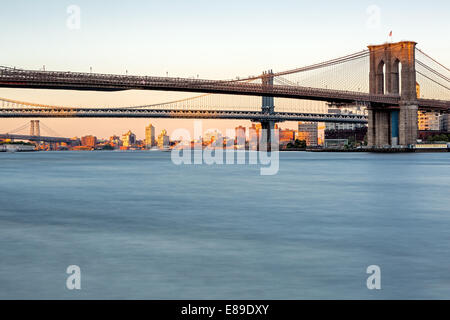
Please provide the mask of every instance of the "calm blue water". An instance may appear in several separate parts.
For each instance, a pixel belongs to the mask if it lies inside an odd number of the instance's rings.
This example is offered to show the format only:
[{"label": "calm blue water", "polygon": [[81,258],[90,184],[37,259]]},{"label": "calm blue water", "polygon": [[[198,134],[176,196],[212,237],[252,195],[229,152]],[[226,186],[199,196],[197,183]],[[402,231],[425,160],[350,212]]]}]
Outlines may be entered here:
[{"label": "calm blue water", "polygon": [[[450,153],[414,154],[316,153],[294,152],[282,153],[279,174],[272,176],[259,176],[259,167],[246,165],[217,166],[174,166],[170,160],[170,153],[156,152],[37,152],[33,153],[0,153],[0,299],[22,298],[33,299],[55,298],[222,299],[409,298],[450,298]],[[66,290],[66,268],[70,265],[81,266],[81,291]],[[368,290],[366,268],[373,264],[381,266],[381,290]]]}]

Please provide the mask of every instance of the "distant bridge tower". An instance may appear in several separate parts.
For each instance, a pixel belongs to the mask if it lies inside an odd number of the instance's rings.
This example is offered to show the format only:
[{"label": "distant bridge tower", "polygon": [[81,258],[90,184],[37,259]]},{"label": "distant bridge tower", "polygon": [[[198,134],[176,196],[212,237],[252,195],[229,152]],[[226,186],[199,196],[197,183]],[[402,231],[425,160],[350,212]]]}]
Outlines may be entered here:
[{"label": "distant bridge tower", "polygon": [[395,43],[387,43],[380,45],[369,46],[370,58],[369,90],[371,94],[383,94],[400,95],[400,107],[394,107],[389,106],[379,107],[373,107],[369,108],[368,119],[369,123],[368,130],[368,146],[403,145],[415,144],[417,137],[417,113],[418,107],[416,89],[415,48],[416,43],[409,41]]},{"label": "distant bridge tower", "polygon": [[[261,77],[262,85],[262,86],[264,90],[268,90],[273,89],[274,79],[273,70],[268,70],[270,71],[263,72],[262,79]],[[272,96],[263,96],[262,99],[262,112],[265,113],[273,113],[274,111],[274,97]]]},{"label": "distant bridge tower", "polygon": [[[262,137],[267,143],[267,151],[271,151],[272,135],[275,134],[275,121],[269,120],[261,121],[261,127],[267,135]],[[274,79],[273,70],[263,72],[261,79],[263,90],[268,91],[273,90]],[[262,96],[262,103],[261,110],[263,114],[270,114],[274,113],[274,96]]]},{"label": "distant bridge tower", "polygon": [[30,123],[30,136],[40,136],[40,125],[39,120],[31,120]]}]

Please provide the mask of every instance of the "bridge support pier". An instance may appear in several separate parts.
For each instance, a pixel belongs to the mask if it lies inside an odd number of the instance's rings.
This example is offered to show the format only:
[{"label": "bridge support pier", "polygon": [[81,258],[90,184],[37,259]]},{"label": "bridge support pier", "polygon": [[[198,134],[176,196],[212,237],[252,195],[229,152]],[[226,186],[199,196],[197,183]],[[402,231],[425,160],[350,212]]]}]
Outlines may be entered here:
[{"label": "bridge support pier", "polygon": [[398,145],[407,146],[416,143],[418,128],[417,124],[418,118],[417,116],[418,106],[409,104],[402,104],[399,109],[368,109],[368,130],[367,135],[369,147],[397,146]]},{"label": "bridge support pier", "polygon": [[400,106],[399,119],[399,144],[406,145],[415,144],[417,140],[418,132],[418,106],[416,105],[405,104]]},{"label": "bridge support pier", "polygon": [[[259,150],[264,151],[270,152],[272,148],[272,144],[278,148],[278,136],[275,136],[275,121],[271,120],[261,120],[261,128],[262,130],[259,143]],[[274,113],[274,96],[262,96],[262,104],[261,109],[262,113],[270,115]],[[272,69],[267,71],[263,72],[262,77],[262,86],[267,90],[273,89],[274,78]]]},{"label": "bridge support pier", "polygon": [[[265,121],[261,121],[261,128],[262,130],[259,143],[259,150],[264,151],[268,151],[268,152],[272,151],[272,144],[277,144],[276,138],[275,135],[275,121],[269,120]],[[274,150],[277,151],[279,150]]]},{"label": "bridge support pier", "polygon": [[[369,109],[368,112],[368,129],[367,133],[368,145],[369,147],[380,146],[384,146],[391,145],[393,139],[391,138],[392,126],[392,122],[390,121],[391,115],[389,110]],[[395,129],[395,123],[394,126]]]}]

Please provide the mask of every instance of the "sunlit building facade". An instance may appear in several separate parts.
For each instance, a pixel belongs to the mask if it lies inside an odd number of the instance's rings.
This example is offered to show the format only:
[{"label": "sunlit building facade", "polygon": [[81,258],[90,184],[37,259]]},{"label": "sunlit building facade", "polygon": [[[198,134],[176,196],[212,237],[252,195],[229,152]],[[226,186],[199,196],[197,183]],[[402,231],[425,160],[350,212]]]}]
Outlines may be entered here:
[{"label": "sunlit building facade", "polygon": [[131,130],[128,131],[128,132],[122,135],[122,139],[121,137],[123,147],[129,147],[135,144],[136,142],[136,135],[131,132]]},{"label": "sunlit building facade", "polygon": [[421,130],[436,130],[436,131],[440,129],[440,123],[439,119],[440,115],[439,112],[433,111],[425,111],[419,110],[418,113],[418,129]]},{"label": "sunlit building facade", "polygon": [[167,131],[164,129],[163,129],[158,137],[157,141],[158,147],[162,149],[168,147],[170,143],[169,136],[167,135]]},{"label": "sunlit building facade", "polygon": [[149,124],[145,129],[145,146],[148,148],[150,148],[156,145],[155,132],[155,127],[151,124]]},{"label": "sunlit building facade", "polygon": [[89,135],[81,138],[81,144],[82,146],[91,147],[95,147],[97,143],[97,138],[95,136]]},{"label": "sunlit building facade", "polygon": [[279,142],[280,146],[282,146],[286,145],[291,142],[294,142],[296,138],[295,135],[296,135],[296,131],[295,130],[287,129],[280,129],[279,132]]}]

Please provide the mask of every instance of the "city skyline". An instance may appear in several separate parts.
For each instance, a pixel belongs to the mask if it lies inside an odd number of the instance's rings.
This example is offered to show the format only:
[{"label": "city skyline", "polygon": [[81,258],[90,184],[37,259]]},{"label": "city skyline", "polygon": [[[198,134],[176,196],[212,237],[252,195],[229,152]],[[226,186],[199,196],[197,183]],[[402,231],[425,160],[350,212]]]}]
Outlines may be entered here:
[{"label": "city skyline", "polygon": [[[5,4],[2,11],[5,15],[0,24],[2,30],[11,30],[2,35],[4,41],[15,43],[13,47],[0,52],[1,65],[35,69],[62,70],[80,71],[106,73],[191,77],[223,79],[253,75],[271,68],[278,70],[306,65],[363,49],[369,44],[387,42],[389,32],[393,29],[393,40],[411,39],[416,41],[442,63],[449,66],[448,45],[440,39],[449,30],[444,16],[450,5],[445,1],[428,2],[410,1],[407,6],[386,1],[353,1],[346,4],[307,4],[310,14],[298,19],[297,14],[302,11],[303,2],[286,1],[281,3],[261,2],[228,2],[224,4],[198,1],[187,4],[178,1],[167,3],[135,1],[132,5],[115,2],[84,2],[33,3],[26,0]],[[32,102],[72,106],[128,106],[162,102],[196,95],[187,93],[134,91],[109,93],[44,90],[26,90],[1,88],[0,97]],[[116,127],[121,131],[130,128],[143,138],[143,134],[138,130],[146,120],[48,119],[49,124],[65,136],[93,134],[105,137],[110,127]],[[191,128],[192,120],[166,120],[158,119],[153,121],[170,132],[179,127]],[[80,7],[80,29],[70,29],[66,24],[70,14],[66,10],[72,3]],[[428,28],[405,23],[406,19],[418,18],[431,12],[438,17],[428,22],[437,32],[430,33]],[[204,126],[225,129],[248,124],[248,122],[206,120]],[[3,118],[1,128],[7,130],[15,127],[21,120]],[[170,13],[174,20],[166,21],[160,18]],[[138,15],[135,10],[136,5],[141,9]],[[31,23],[23,24],[24,19]]]}]

